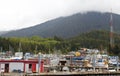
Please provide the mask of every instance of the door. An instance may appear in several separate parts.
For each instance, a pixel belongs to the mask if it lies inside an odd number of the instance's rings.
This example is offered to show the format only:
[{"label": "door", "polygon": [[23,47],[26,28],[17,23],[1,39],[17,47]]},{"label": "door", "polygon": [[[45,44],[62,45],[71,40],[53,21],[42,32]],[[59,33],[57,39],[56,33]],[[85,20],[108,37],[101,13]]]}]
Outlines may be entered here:
[{"label": "door", "polygon": [[32,66],[32,72],[35,73],[36,71],[36,63],[33,63]]},{"label": "door", "polygon": [[29,70],[27,71],[32,72],[32,64],[29,64]]},{"label": "door", "polygon": [[9,64],[5,64],[5,73],[8,73],[9,71]]}]

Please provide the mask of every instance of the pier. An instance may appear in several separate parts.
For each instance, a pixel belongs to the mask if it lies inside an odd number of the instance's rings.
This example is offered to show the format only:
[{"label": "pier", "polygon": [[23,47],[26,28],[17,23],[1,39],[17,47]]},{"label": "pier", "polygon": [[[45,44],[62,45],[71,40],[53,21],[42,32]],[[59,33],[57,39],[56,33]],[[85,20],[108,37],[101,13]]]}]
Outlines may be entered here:
[{"label": "pier", "polygon": [[59,72],[55,73],[42,73],[38,74],[38,73],[27,74],[24,76],[120,76],[120,72]]},{"label": "pier", "polygon": [[33,73],[29,74],[25,73],[4,73],[4,75],[0,74],[0,76],[120,76],[120,72],[59,72],[55,73]]}]

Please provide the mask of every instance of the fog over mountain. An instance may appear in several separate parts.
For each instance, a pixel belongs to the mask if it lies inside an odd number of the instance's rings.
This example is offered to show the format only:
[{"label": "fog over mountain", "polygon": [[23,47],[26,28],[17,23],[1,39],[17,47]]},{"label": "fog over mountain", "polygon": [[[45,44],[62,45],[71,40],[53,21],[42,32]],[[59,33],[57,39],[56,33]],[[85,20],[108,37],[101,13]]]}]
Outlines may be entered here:
[{"label": "fog over mountain", "polygon": [[[34,36],[38,35],[36,36],[47,37],[52,37],[56,36],[64,38],[68,38],[76,36],[80,34],[81,33],[88,32],[94,30],[109,30],[110,17],[110,13],[106,13],[94,12],[89,12],[87,13],[78,13],[70,16],[62,17],[57,18],[38,25],[31,27],[18,30],[14,31],[11,31],[7,33],[2,35],[2,36],[7,37],[29,37]],[[114,32],[120,33],[118,32],[120,32],[119,28],[120,30],[120,15],[116,14],[113,14],[113,22]]]},{"label": "fog over mountain", "polygon": [[0,31],[0,35],[2,35],[8,33],[10,31]]}]

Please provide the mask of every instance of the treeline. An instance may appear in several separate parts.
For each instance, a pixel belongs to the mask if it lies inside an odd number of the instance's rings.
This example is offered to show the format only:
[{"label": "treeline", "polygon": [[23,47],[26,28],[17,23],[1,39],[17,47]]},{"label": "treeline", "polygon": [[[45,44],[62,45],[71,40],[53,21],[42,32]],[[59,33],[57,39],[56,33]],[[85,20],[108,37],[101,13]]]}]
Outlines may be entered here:
[{"label": "treeline", "polygon": [[79,49],[84,47],[85,48],[89,48],[93,49],[96,48],[100,50],[102,50],[106,49],[107,51],[108,52],[113,55],[119,55],[120,53],[120,35],[116,34],[114,34],[114,47],[110,48],[109,45],[109,31],[103,31],[99,30],[101,31],[93,31],[86,33],[80,34],[79,36],[67,39],[64,39],[56,36],[52,38],[43,38],[38,36],[28,37],[18,37],[20,38],[14,37],[7,38],[3,37],[0,37],[0,43],[1,51],[14,51],[14,52],[18,51],[29,52],[36,53],[40,52],[45,53],[66,53],[70,51],[74,51],[79,50]]},{"label": "treeline", "polygon": [[74,47],[78,48],[79,49],[81,47],[85,47],[94,49],[95,48],[96,48],[102,51],[102,50],[106,50],[109,54],[114,55],[119,55],[120,57],[120,35],[115,33],[114,34],[113,38],[114,42],[114,46],[112,47],[110,47],[110,35],[109,31],[99,30],[95,30],[97,31],[93,31],[86,33],[84,33],[76,37],[69,39],[69,42],[74,45]]},{"label": "treeline", "polygon": [[[45,53],[53,53],[58,51],[62,53],[66,53],[65,49],[67,48],[66,44],[67,45],[65,41],[61,38],[56,37],[52,38],[42,38],[38,36],[34,36],[32,37],[22,37],[18,38],[16,37],[12,37],[8,38],[0,37],[0,45],[1,51],[5,52],[6,51],[15,51],[13,52],[20,51],[27,52],[36,53],[40,52]],[[63,50],[65,51],[60,51]]]}]

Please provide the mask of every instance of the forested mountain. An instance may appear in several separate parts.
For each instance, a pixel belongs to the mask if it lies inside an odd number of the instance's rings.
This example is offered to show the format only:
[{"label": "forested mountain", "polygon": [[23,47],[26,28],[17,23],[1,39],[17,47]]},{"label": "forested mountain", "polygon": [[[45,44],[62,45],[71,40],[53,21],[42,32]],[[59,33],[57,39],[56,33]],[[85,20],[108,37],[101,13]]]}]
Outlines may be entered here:
[{"label": "forested mountain", "polygon": [[[76,47],[78,44],[78,46],[90,48],[101,48],[101,46],[105,48],[107,48],[109,46],[109,42],[110,38],[109,35],[109,31],[97,30],[96,31],[92,31],[85,33],[83,33],[78,36],[68,39],[68,40],[71,44],[75,43]],[[119,43],[120,41],[119,42],[120,38],[119,39],[120,36],[118,34],[114,34],[116,39],[115,38],[115,42]],[[119,41],[116,41],[117,40]]]},{"label": "forested mountain", "polygon": [[10,31],[0,31],[0,35],[8,33]]},{"label": "forested mountain", "polygon": [[[110,13],[105,13],[93,12],[90,12],[86,13],[78,13],[70,16],[57,18],[58,19],[51,20],[44,23],[40,24],[37,25],[32,27],[26,28],[20,30],[12,31],[6,34],[1,35],[3,36],[10,37],[29,37],[37,35],[37,36],[44,37],[52,37],[56,36],[64,38],[68,38],[76,36],[80,34],[81,33],[88,32],[92,30],[101,30],[99,29],[105,30],[109,30],[110,17]],[[115,32],[120,32],[120,15],[116,14],[113,14],[113,25]]]},{"label": "forested mountain", "polygon": [[112,49],[110,46],[110,35],[109,31],[101,30],[98,31],[97,29],[96,31],[92,31],[87,33],[83,33],[78,36],[68,39],[69,44],[73,45],[71,47],[71,49],[75,50],[73,49],[78,49],[83,47],[92,48],[96,48],[101,50],[105,49],[109,52],[113,54],[117,54],[118,56],[118,53],[120,57],[120,35],[115,33],[114,34],[113,38],[114,42],[113,46],[114,44],[114,46]]}]

